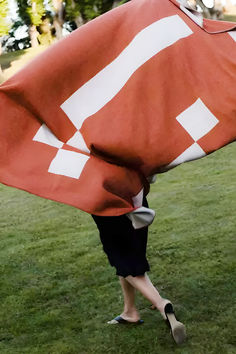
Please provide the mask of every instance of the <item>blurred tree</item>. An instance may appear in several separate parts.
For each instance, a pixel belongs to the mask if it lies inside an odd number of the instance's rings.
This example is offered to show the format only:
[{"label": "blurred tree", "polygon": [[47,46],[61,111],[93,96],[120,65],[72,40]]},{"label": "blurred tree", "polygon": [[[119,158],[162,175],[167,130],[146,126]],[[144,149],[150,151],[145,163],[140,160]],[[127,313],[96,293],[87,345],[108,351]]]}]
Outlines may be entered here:
[{"label": "blurred tree", "polygon": [[197,6],[200,8],[202,12],[204,17],[206,18],[218,20],[223,18],[223,7],[218,4],[217,5],[215,1],[212,1],[211,7],[206,6],[206,2],[203,0],[188,0],[188,2],[192,5]]},{"label": "blurred tree", "polygon": [[30,47],[30,40],[29,36],[27,32],[27,28],[25,24],[22,19],[16,19],[18,20],[14,21],[8,33],[8,36],[4,37],[4,38],[2,42],[4,49],[5,50],[9,52],[10,51],[20,50],[21,49]]},{"label": "blurred tree", "polygon": [[52,33],[52,26],[51,21],[52,23],[52,18],[51,14],[47,12],[42,18],[42,23],[39,25],[38,30],[40,33],[38,37],[40,44],[45,45],[50,45],[53,41],[54,39]]},{"label": "blurred tree", "polygon": [[[7,50],[16,50],[30,47],[28,46],[37,47],[39,44],[48,45],[53,42],[55,36],[57,40],[63,37],[63,28],[70,32],[92,19],[119,5],[130,0],[126,0],[52,0],[16,0],[18,7],[18,13],[19,17],[13,24],[12,28],[8,34],[8,37],[4,39],[4,45]],[[23,27],[28,26],[27,34],[20,38],[19,33],[24,32]],[[7,0],[0,0],[0,4],[4,3],[7,4]],[[2,18],[6,18],[5,11]],[[1,20],[1,25],[5,22]]]},{"label": "blurred tree", "polygon": [[[8,35],[8,33],[10,29],[10,24],[7,20],[7,16],[9,11],[8,2],[7,0],[0,0],[0,56],[2,53],[2,41],[4,36]],[[1,66],[0,64],[0,75],[2,75],[2,71]]]},{"label": "blurred tree", "polygon": [[[82,18],[81,7],[81,2],[73,0],[66,0],[65,5],[66,3],[65,10],[65,20],[70,23],[72,23],[74,22],[77,28],[82,25],[85,21],[83,17]],[[74,29],[73,26],[72,29]]]},{"label": "blurred tree", "polygon": [[28,27],[29,29],[29,34],[30,38],[31,46],[34,47],[38,46],[39,42],[38,41],[39,32],[37,30],[37,26],[38,26],[43,22],[42,17],[45,15],[46,11],[43,0],[30,0],[32,1],[24,0],[17,0],[18,8],[18,12],[20,17]]},{"label": "blurred tree", "polygon": [[7,35],[10,28],[10,24],[7,20],[7,16],[9,12],[8,1],[6,0],[0,0],[0,37]]},{"label": "blurred tree", "polygon": [[55,34],[57,39],[61,39],[63,36],[63,32],[62,34],[63,27],[65,20],[65,15],[64,17],[65,11],[65,2],[64,4],[63,0],[52,0],[53,10],[53,26],[55,30]]},{"label": "blurred tree", "polygon": [[70,22],[74,22],[76,25],[78,27],[85,23],[110,10],[115,7],[130,0],[121,0],[123,1],[117,0],[65,0],[65,20]]}]

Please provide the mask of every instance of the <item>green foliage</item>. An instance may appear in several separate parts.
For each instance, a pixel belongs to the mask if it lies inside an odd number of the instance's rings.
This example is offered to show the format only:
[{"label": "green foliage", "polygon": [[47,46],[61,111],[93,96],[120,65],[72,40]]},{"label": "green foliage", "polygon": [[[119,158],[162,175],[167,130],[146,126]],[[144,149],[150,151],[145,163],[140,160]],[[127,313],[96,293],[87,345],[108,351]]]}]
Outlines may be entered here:
[{"label": "green foliage", "polygon": [[83,0],[84,8],[83,6],[83,11],[84,17],[88,20],[90,20],[108,11],[113,7],[114,1],[115,0]]},{"label": "green foliage", "polygon": [[18,8],[18,12],[20,17],[24,22],[27,26],[33,25],[37,26],[41,24],[42,22],[42,18],[46,12],[45,6],[43,0],[34,0],[30,2],[27,0],[17,0]]},{"label": "green foliage", "polygon": [[19,17],[20,17],[27,26],[31,25],[30,17],[28,11],[29,5],[27,0],[17,0],[18,10]]},{"label": "green foliage", "polygon": [[31,1],[31,5],[32,6],[28,7],[27,11],[30,17],[31,21],[32,24],[36,26],[40,25],[42,22],[42,18],[46,12],[43,0],[33,0]]},{"label": "green foliage", "polygon": [[[37,27],[37,31],[40,33],[37,38],[41,44],[48,44],[52,43],[54,34],[55,34],[55,19],[59,17],[61,18],[56,22],[61,28],[64,22],[64,27],[71,31],[87,21],[91,20],[109,10],[114,6],[114,0],[67,0],[63,1],[63,5],[59,15],[56,9],[55,11],[52,0],[47,1],[48,6],[46,11],[44,0],[17,0],[18,12],[20,18],[14,26],[10,34],[9,40],[6,45],[7,50],[15,50],[19,49],[19,45],[24,46],[24,48],[28,47],[30,42],[28,37],[23,40],[17,41],[19,40],[14,39],[14,32],[17,27],[17,23],[21,22],[29,27],[33,25]],[[49,23],[48,28],[50,27],[50,29],[45,31],[45,18]],[[115,4],[118,5],[130,0],[123,0]],[[8,0],[0,0],[5,5]],[[54,27],[49,25],[54,23]],[[1,24],[5,22],[2,20]],[[56,1],[53,2],[57,5]]]},{"label": "green foliage", "polygon": [[69,21],[74,21],[77,17],[81,16],[81,2],[76,1],[72,0],[66,0],[65,3],[65,10],[66,20]]},{"label": "green foliage", "polygon": [[50,17],[45,16],[42,18],[42,22],[40,26],[39,27],[40,35],[39,33],[38,39],[41,45],[46,45],[46,46],[50,45],[53,41],[53,39],[51,31]]},{"label": "green foliage", "polygon": [[[65,4],[66,20],[68,21],[72,21],[76,19],[79,15],[84,21],[85,22],[91,20],[104,13],[108,11],[112,8],[114,4],[114,0],[66,0]],[[118,5],[125,3],[128,0],[122,0]]]},{"label": "green foliage", "polygon": [[[94,18],[98,16],[102,13],[102,7],[103,1],[101,0],[66,0],[66,5],[65,9],[66,15],[66,20],[71,21],[75,20],[77,17],[81,16],[81,17],[85,22]],[[114,1],[110,1],[111,5]]]},{"label": "green foliage", "polygon": [[1,37],[8,34],[8,32],[10,29],[10,24],[6,19],[9,11],[8,0],[0,0],[0,37]]}]

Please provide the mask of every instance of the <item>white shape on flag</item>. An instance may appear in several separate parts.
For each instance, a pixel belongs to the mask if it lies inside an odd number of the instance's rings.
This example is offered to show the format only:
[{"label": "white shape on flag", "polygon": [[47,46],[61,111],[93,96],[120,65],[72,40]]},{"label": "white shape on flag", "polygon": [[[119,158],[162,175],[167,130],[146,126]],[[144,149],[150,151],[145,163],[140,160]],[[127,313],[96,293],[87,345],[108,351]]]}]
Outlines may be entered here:
[{"label": "white shape on flag", "polygon": [[73,178],[78,179],[83,170],[85,165],[89,158],[90,157],[79,153],[62,149],[59,149],[55,157],[52,161],[49,167],[48,172],[59,175],[62,175]]},{"label": "white shape on flag", "polygon": [[35,141],[43,143],[57,148],[61,148],[63,146],[63,142],[62,142],[56,138],[56,137],[51,131],[44,123],[39,129],[33,139],[33,141]]},{"label": "white shape on flag", "polygon": [[171,163],[167,165],[166,169],[172,168],[176,166],[185,162],[190,161],[201,158],[206,155],[205,151],[201,148],[197,141],[210,132],[219,122],[219,121],[211,112],[205,105],[199,97],[190,107],[185,110],[178,116],[176,118],[183,128],[185,129],[195,142],[175,159]]},{"label": "white shape on flag", "polygon": [[201,27],[203,27],[203,15],[201,13],[197,13],[197,11],[193,11],[195,12],[193,13],[186,8],[185,6],[181,5],[180,7],[183,12],[192,19],[195,23]]},{"label": "white shape on flag", "polygon": [[67,143],[69,145],[79,149],[82,151],[89,153],[90,153],[90,151],[87,146],[82,135],[78,130],[73,136],[73,137],[68,140]]},{"label": "white shape on flag", "polygon": [[123,51],[119,54],[117,58],[99,72],[92,78],[70,96],[61,106],[62,109],[77,129],[79,130],[86,119],[97,112],[112,99],[114,98],[138,68],[162,50],[173,44],[182,38],[190,36],[193,32],[187,25],[178,15],[174,15],[162,19],[155,22],[148,26],[138,33]]},{"label": "white shape on flag", "polygon": [[141,207],[143,202],[143,197],[144,189],[142,188],[141,190],[136,196],[132,197],[133,204],[134,208]]},{"label": "white shape on flag", "polygon": [[210,111],[199,98],[197,101],[179,115],[176,119],[190,135],[195,141],[199,140],[201,138],[212,130],[216,126],[219,121]]},{"label": "white shape on flag", "polygon": [[234,40],[235,42],[236,40],[236,30],[232,31],[229,31],[228,33]]},{"label": "white shape on flag", "polygon": [[168,168],[172,168],[176,166],[185,162],[190,161],[201,158],[202,157],[206,155],[206,154],[202,148],[195,142],[194,144],[193,144],[180,155],[168,165]]}]

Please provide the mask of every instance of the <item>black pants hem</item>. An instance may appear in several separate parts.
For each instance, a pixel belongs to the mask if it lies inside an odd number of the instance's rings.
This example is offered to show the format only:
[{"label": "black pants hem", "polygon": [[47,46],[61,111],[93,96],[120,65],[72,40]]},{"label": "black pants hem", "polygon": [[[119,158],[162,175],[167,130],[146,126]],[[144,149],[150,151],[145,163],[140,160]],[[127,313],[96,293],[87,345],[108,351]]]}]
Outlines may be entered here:
[{"label": "black pants hem", "polygon": [[[140,229],[134,229],[130,220],[124,215],[112,217],[100,216],[92,215],[93,218],[98,228],[102,244],[111,266],[116,267],[116,274],[119,276],[126,277],[130,275],[135,276],[144,275],[150,268],[146,256],[146,251],[148,232],[148,226]],[[143,205],[148,206],[146,199],[144,199]]]}]

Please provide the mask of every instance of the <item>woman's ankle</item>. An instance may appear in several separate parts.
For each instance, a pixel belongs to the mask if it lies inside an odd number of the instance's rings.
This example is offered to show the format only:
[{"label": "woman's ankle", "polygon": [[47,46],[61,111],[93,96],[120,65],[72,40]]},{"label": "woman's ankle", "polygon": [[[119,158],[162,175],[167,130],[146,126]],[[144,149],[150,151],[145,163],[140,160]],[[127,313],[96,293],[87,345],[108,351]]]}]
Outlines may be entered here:
[{"label": "woman's ankle", "polygon": [[138,310],[135,308],[127,308],[129,309],[124,309],[124,310],[121,315],[124,319],[138,321],[140,318]]},{"label": "woman's ankle", "polygon": [[162,300],[156,304],[153,305],[160,311],[160,312],[163,318],[166,319],[165,310],[165,306],[169,303],[171,303],[171,301],[167,299],[163,298],[162,299]]}]

